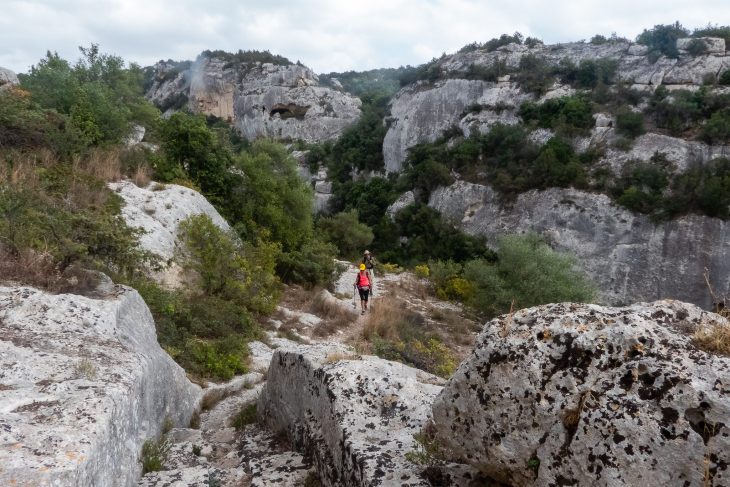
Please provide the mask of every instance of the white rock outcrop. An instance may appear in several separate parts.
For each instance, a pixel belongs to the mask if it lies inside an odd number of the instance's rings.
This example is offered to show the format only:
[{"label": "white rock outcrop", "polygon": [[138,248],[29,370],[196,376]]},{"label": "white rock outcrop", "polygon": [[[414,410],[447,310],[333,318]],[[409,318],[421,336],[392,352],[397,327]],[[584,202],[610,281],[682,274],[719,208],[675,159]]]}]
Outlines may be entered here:
[{"label": "white rock outcrop", "polygon": [[140,247],[157,255],[167,262],[174,257],[178,226],[180,222],[192,216],[202,214],[209,216],[215,225],[225,231],[230,231],[229,225],[204,196],[192,189],[183,186],[151,182],[146,188],[139,187],[130,181],[121,181],[116,183],[110,183],[109,187],[121,196],[125,204],[122,209],[122,215],[129,227],[140,228],[145,232],[140,239]]},{"label": "white rock outcrop", "polygon": [[10,86],[19,84],[19,80],[16,74],[12,71],[6,68],[0,67],[0,90],[1,90]]},{"label": "white rock outcrop", "polygon": [[132,289],[118,286],[115,295],[102,300],[69,294],[53,295],[29,287],[0,287],[0,446],[0,485],[67,486],[134,486],[141,472],[139,457],[143,441],[159,434],[167,417],[179,425],[187,425],[200,397],[200,388],[188,381],[184,371],[158,345],[153,318],[140,295]]},{"label": "white rock outcrop", "polygon": [[598,486],[674,485],[730,485],[730,360],[698,349],[691,339],[693,331],[711,325],[730,326],[725,319],[682,302],[664,301],[616,308],[565,303],[530,308],[497,318],[486,325],[471,356],[462,364],[432,405],[436,442],[452,460],[467,462],[494,478],[515,486],[591,485]]},{"label": "white rock outcrop", "polygon": [[611,304],[628,304],[637,300],[678,299],[710,308],[713,304],[705,282],[704,273],[708,270],[711,283],[719,295],[730,295],[730,225],[724,220],[696,215],[689,215],[657,224],[646,215],[634,213],[613,203],[609,196],[572,189],[554,188],[543,191],[535,190],[520,194],[515,201],[507,206],[493,189],[487,186],[458,181],[449,187],[437,189],[430,197],[429,205],[468,233],[486,237],[491,245],[495,244],[497,235],[531,232],[542,235],[555,249],[571,253],[599,288],[604,301]]},{"label": "white rock outcrop", "polygon": [[397,214],[405,208],[410,205],[415,204],[415,195],[413,191],[407,191],[399,196],[392,204],[387,207],[386,213],[393,222]]},{"label": "white rock outcrop", "polygon": [[[383,150],[386,172],[399,172],[407,155],[407,149],[418,143],[433,142],[445,131],[454,126],[460,127],[465,132],[484,130],[480,125],[490,126],[496,123],[514,123],[518,121],[514,114],[523,101],[532,99],[531,95],[523,92],[513,83],[491,83],[479,80],[449,79],[437,82],[432,86],[417,84],[405,88],[393,99],[391,107],[390,127],[384,139]],[[469,113],[478,106],[480,111],[476,113]]]},{"label": "white rock outcrop", "polygon": [[370,356],[356,357],[350,348],[333,344],[320,344],[292,350],[275,351],[264,388],[258,402],[258,414],[272,430],[286,431],[296,448],[311,455],[323,486],[374,486],[378,485],[421,486],[430,485],[420,472],[421,468],[407,461],[403,456],[416,446],[413,434],[418,432],[429,416],[429,405],[441,389],[442,379],[409,367]]},{"label": "white rock outcrop", "polygon": [[216,116],[233,124],[245,137],[252,139],[263,137],[304,140],[308,142],[317,142],[336,139],[344,130],[359,118],[361,102],[358,98],[346,93],[319,85],[318,77],[307,67],[293,64],[287,65],[254,62],[250,63],[229,62],[218,58],[200,55],[196,61],[186,67],[176,63],[161,62],[156,65],[153,83],[146,95],[148,99],[169,112],[184,107],[203,114]]}]

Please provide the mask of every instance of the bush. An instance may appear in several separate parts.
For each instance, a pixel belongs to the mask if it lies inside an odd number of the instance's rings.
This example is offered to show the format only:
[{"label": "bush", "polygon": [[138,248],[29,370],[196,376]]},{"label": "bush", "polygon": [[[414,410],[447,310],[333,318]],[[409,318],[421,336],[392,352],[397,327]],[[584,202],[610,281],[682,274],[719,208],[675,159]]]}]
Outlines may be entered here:
[{"label": "bush", "polygon": [[708,48],[706,42],[702,39],[692,39],[689,43],[687,47],[687,51],[690,55],[694,56],[698,56],[706,53]]},{"label": "bush", "polygon": [[192,216],[180,223],[178,229],[180,248],[177,258],[185,269],[192,272],[200,281],[196,287],[211,296],[216,296],[233,301],[253,311],[261,313],[270,313],[275,307],[280,292],[278,280],[274,276],[275,263],[280,249],[276,244],[266,244],[261,242],[256,246],[249,244],[240,244],[234,235],[227,234],[213,223],[209,216],[201,214]]},{"label": "bush", "polygon": [[372,243],[374,236],[372,230],[366,225],[359,222],[357,211],[353,209],[347,212],[342,212],[330,217],[321,218],[317,224],[318,230],[323,239],[337,246],[342,257],[353,258],[360,255],[363,249],[367,248]]},{"label": "bush", "polygon": [[723,71],[719,78],[719,84],[724,85],[730,85],[730,69],[728,69]]},{"label": "bush", "polygon": [[586,134],[594,125],[592,106],[590,100],[583,96],[568,96],[564,97],[551,99],[539,104],[531,102],[524,102],[517,113],[525,123],[532,124],[540,127],[558,130],[569,135]]},{"label": "bush", "polygon": [[680,38],[688,37],[690,32],[677,21],[673,24],[665,25],[656,25],[650,30],[645,29],[642,33],[637,36],[637,43],[645,45],[649,48],[649,52],[650,58],[657,59],[662,54],[670,58],[679,58],[679,52],[676,47],[676,41]]},{"label": "bush", "polygon": [[517,309],[549,303],[566,301],[577,302],[589,302],[595,298],[595,290],[580,271],[573,270],[576,264],[574,258],[554,251],[535,235],[525,236],[505,236],[500,238],[496,264],[488,268],[482,260],[466,263],[464,269],[464,278],[474,283],[476,290],[471,304],[476,308],[489,314],[508,312],[513,303]]},{"label": "bush", "polygon": [[143,475],[150,472],[160,471],[164,469],[164,464],[169,454],[170,449],[172,445],[170,441],[163,435],[159,440],[146,440],[142,448],[140,460],[142,464],[142,473]]},{"label": "bush", "polygon": [[633,139],[645,133],[643,116],[641,113],[633,112],[629,110],[621,110],[616,116],[616,131],[620,134]]},{"label": "bush", "polygon": [[544,58],[531,54],[527,54],[522,56],[520,60],[518,73],[514,76],[524,90],[537,96],[542,96],[553,83],[554,79],[550,66]]},{"label": "bush", "polygon": [[245,426],[257,423],[257,403],[253,403],[245,406],[234,416],[232,426],[238,431],[242,430]]},{"label": "bush", "polygon": [[730,108],[726,108],[713,114],[703,127],[701,136],[703,140],[711,144],[718,143],[725,143],[730,141]]},{"label": "bush", "polygon": [[338,249],[333,245],[322,241],[315,238],[304,244],[300,249],[282,254],[277,263],[276,270],[283,282],[313,287],[318,285],[323,286],[330,282],[336,269],[334,259]]}]

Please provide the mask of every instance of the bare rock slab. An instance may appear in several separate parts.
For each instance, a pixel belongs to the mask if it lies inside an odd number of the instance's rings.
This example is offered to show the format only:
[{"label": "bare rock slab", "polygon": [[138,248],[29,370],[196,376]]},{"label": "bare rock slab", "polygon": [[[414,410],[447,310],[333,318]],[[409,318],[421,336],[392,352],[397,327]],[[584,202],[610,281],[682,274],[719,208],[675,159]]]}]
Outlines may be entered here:
[{"label": "bare rock slab", "polygon": [[491,477],[518,486],[592,485],[597,486],[676,485],[730,485],[730,360],[698,349],[691,340],[693,332],[712,323],[729,327],[727,320],[694,306],[676,301],[660,301],[619,308],[570,304],[547,305],[524,310],[490,321],[478,338],[476,348],[444,388],[432,406],[436,441],[454,461],[466,461]]},{"label": "bare rock slab", "polygon": [[421,475],[420,468],[404,459],[405,453],[416,448],[413,434],[418,432],[430,415],[430,404],[441,388],[441,379],[416,369],[370,356],[355,358],[350,349],[339,345],[321,344],[290,350],[277,350],[273,355],[266,384],[258,401],[258,413],[273,431],[286,431],[296,449],[311,456],[323,484],[327,486],[375,486],[379,485],[422,486],[431,485]]},{"label": "bare rock slab", "polygon": [[199,387],[189,382],[183,370],[158,345],[152,315],[137,291],[119,286],[115,296],[104,299],[92,299],[71,294],[53,295],[29,287],[0,287],[0,485],[67,486],[134,486],[141,471],[139,456],[144,440],[159,434],[167,416],[176,424],[187,425],[200,395]]}]

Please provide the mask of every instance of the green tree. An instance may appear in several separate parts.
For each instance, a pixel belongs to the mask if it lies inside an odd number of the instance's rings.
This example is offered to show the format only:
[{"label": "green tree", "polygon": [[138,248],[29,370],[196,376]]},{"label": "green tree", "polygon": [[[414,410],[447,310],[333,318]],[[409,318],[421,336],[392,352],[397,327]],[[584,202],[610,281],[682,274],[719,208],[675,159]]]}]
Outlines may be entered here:
[{"label": "green tree", "polygon": [[595,290],[582,273],[575,269],[576,263],[574,258],[554,251],[535,235],[520,236],[512,235],[500,237],[496,263],[492,265],[480,260],[471,261],[464,264],[463,278],[475,284],[475,292],[473,300],[470,304],[491,316],[509,311],[514,305],[514,309],[529,307],[549,303],[566,301],[577,302],[591,302],[595,297]]},{"label": "green tree", "polygon": [[230,201],[235,201],[237,218],[242,235],[250,240],[262,235],[282,245],[283,250],[287,252],[298,249],[313,237],[313,225],[312,210],[313,200],[312,189],[299,177],[296,167],[296,162],[281,144],[262,139],[253,143],[250,150],[242,152],[234,161],[234,169],[242,174],[241,184],[236,186]]},{"label": "green tree", "polygon": [[359,256],[361,252],[371,244],[374,238],[373,231],[366,225],[359,221],[357,210],[352,209],[346,212],[342,212],[329,217],[325,217],[320,219],[317,224],[318,233],[326,240],[337,246],[342,257],[353,258]]}]

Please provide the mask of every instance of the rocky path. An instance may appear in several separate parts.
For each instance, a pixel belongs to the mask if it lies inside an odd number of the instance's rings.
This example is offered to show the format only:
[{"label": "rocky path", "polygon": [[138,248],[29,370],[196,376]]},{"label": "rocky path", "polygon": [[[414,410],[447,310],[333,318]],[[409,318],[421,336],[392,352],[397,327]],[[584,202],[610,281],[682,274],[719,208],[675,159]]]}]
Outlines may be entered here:
[{"label": "rocky path", "polygon": [[[353,283],[357,268],[350,263],[342,263],[345,267],[334,286],[333,294],[323,290],[318,297],[302,291],[298,297],[292,289],[270,321],[267,343],[251,342],[251,373],[238,377],[226,384],[217,385],[209,384],[205,391],[202,412],[189,428],[172,429],[166,437],[170,449],[162,471],[148,473],[139,482],[139,487],[204,487],[263,486],[282,487],[319,486],[317,475],[309,459],[294,451],[287,441],[286,435],[276,434],[255,423],[255,405],[263,386],[274,351],[301,348],[302,344],[335,343],[353,346],[362,340],[363,331],[370,314],[360,315],[359,297],[353,298]],[[374,296],[371,300],[371,309],[375,309],[388,298],[398,297],[406,305],[425,313],[425,305],[413,290],[413,283],[418,280],[409,273],[376,276]],[[315,299],[322,299],[327,310],[339,309],[346,318],[340,327],[324,332],[319,328],[327,326],[327,317],[318,315],[311,307]],[[249,418],[251,424],[234,426],[235,416],[247,409],[254,416]]]},{"label": "rocky path", "polygon": [[[298,346],[294,342],[272,336],[268,339],[269,345],[259,342],[252,343],[252,366],[259,371],[237,377],[228,383],[217,385],[210,384],[202,402],[204,409],[188,428],[174,428],[166,434],[163,445],[169,450],[163,465],[164,470],[148,473],[138,483],[138,487],[225,487],[254,486],[291,487],[304,485],[306,478],[314,476],[311,464],[298,453],[291,451],[285,436],[278,435],[255,424],[255,405],[263,386],[264,374],[275,348],[284,348]],[[236,416],[248,409],[250,414],[246,422],[251,424],[235,425]]]}]

